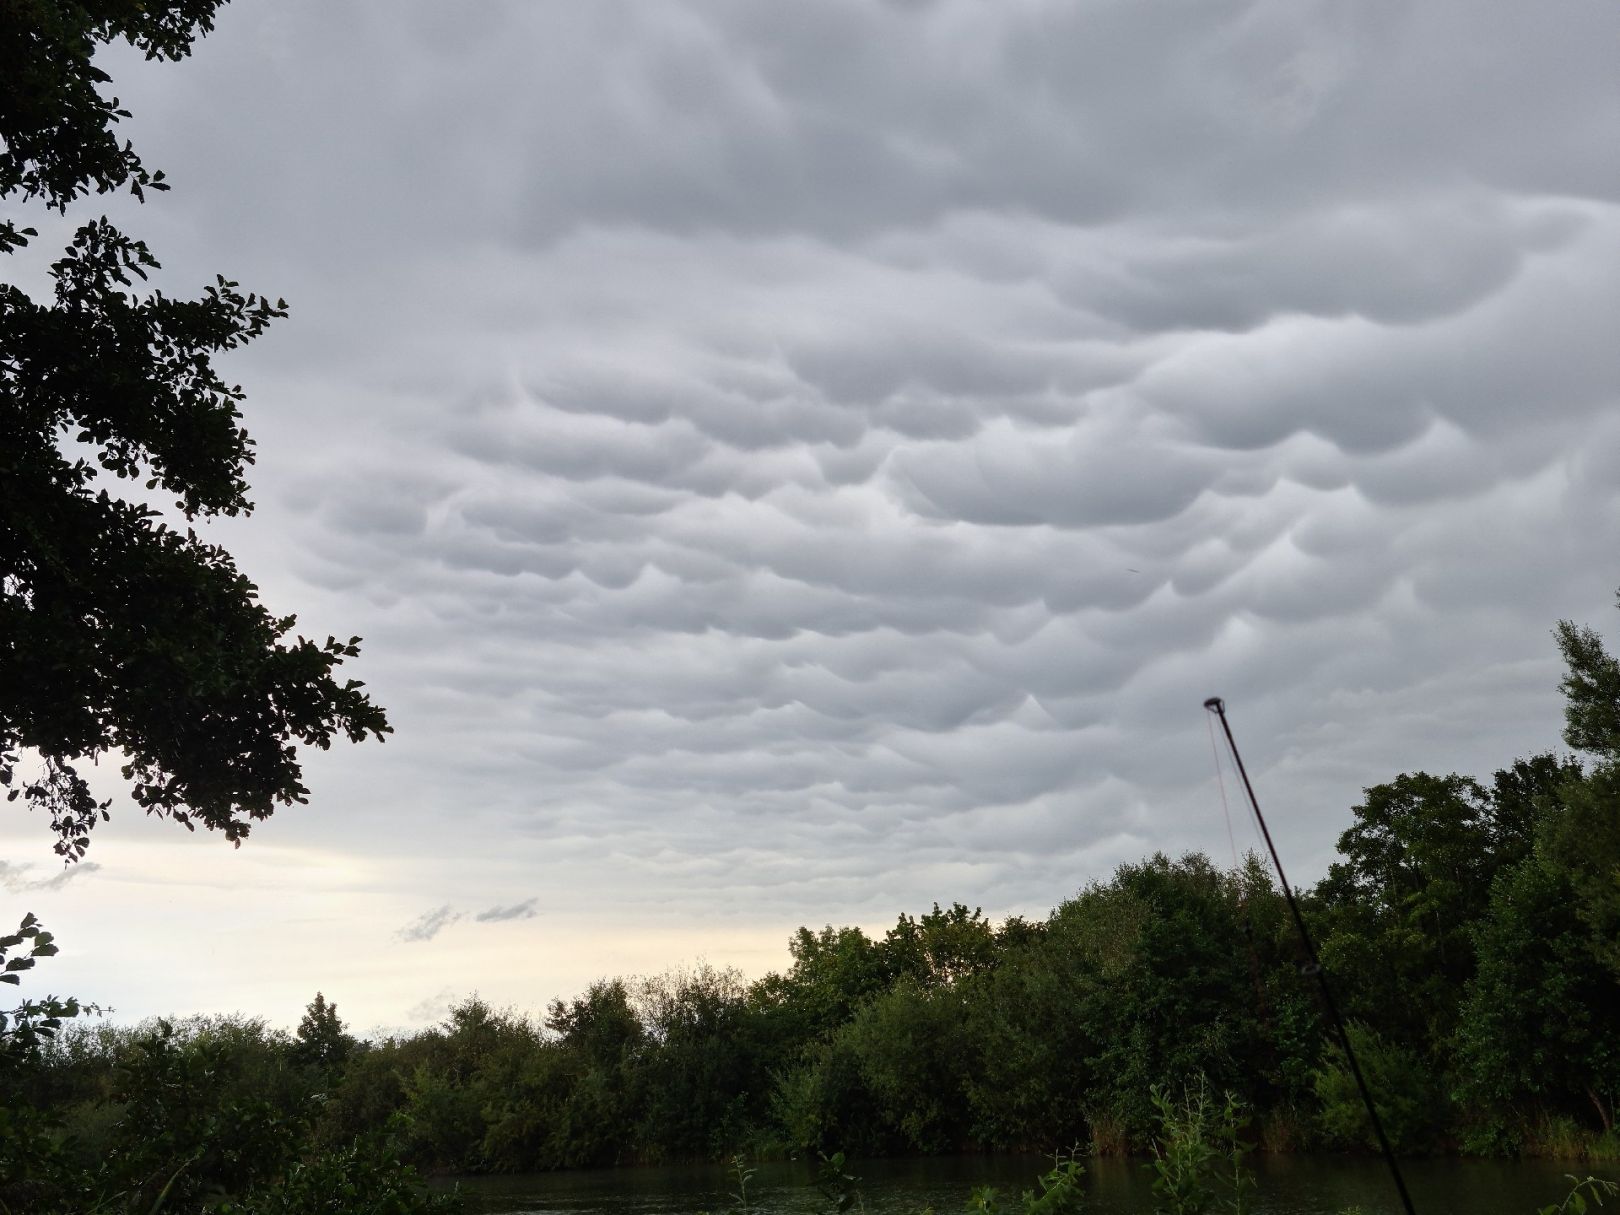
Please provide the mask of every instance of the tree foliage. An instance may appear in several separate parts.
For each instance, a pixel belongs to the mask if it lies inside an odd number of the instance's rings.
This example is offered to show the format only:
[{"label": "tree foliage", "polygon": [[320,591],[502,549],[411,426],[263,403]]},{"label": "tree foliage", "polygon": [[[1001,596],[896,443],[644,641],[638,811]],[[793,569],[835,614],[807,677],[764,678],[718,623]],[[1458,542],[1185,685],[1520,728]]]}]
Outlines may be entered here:
[{"label": "tree foliage", "polygon": [[1594,630],[1563,621],[1555,632],[1568,671],[1562,686],[1566,700],[1565,742],[1595,758],[1592,772],[1583,780],[1569,782],[1563,791],[1559,808],[1543,825],[1540,838],[1548,857],[1569,876],[1579,917],[1588,929],[1592,955],[1616,977],[1620,977],[1620,661],[1608,652]]},{"label": "tree foliage", "polygon": [[336,1004],[328,1002],[322,992],[317,992],[305,1011],[295,1032],[294,1056],[299,1062],[329,1074],[340,1070],[354,1051],[356,1042],[339,1017]]},{"label": "tree foliage", "polygon": [[[140,287],[160,265],[150,249],[102,217],[83,223],[51,270],[52,297],[40,301],[12,283],[0,284],[0,785],[50,816],[59,854],[77,860],[109,803],[97,801],[77,765],[117,751],[137,805],[190,827],[199,822],[239,842],[254,821],[307,796],[295,747],[385,735],[388,721],[354,680],[338,680],[334,671],[357,652],[358,638],[319,642],[292,635],[296,618],[271,614],[228,553],[191,526],[200,518],[247,513],[252,443],[241,423],[242,390],[222,379],[212,360],[256,337],[286,312],[284,302],[249,292],[222,276],[191,300]],[[166,185],[115,132],[122,111],[93,55],[102,43],[123,39],[153,58],[180,59],[211,26],[220,1],[24,0],[7,6],[0,44],[0,194],[64,211],[85,193],[126,189],[139,198]],[[0,227],[0,250],[12,252],[37,234],[11,221]],[[172,501],[172,517],[150,503],[155,496]]]}]

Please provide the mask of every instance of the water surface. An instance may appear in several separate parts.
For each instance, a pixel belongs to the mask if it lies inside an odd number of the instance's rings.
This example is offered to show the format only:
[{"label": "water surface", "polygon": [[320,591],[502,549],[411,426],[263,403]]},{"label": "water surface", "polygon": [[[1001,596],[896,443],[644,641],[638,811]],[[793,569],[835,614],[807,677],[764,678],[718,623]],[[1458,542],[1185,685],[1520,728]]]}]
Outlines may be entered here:
[{"label": "water surface", "polygon": [[[735,1208],[736,1178],[722,1166],[678,1166],[462,1179],[459,1184],[469,1212],[478,1215],[692,1215]],[[1530,1215],[1567,1193],[1567,1172],[1615,1177],[1620,1169],[1538,1161],[1427,1160],[1403,1164],[1419,1215]],[[916,1215],[929,1206],[941,1215],[964,1210],[972,1188],[987,1184],[1012,1193],[1032,1186],[1044,1164],[1037,1158],[1010,1155],[855,1162],[846,1170],[860,1177],[865,1210],[873,1215]],[[1377,1160],[1311,1156],[1258,1158],[1255,1215],[1333,1215],[1355,1205],[1367,1215],[1401,1215],[1390,1179]],[[749,1210],[786,1215],[815,1215],[830,1208],[814,1186],[815,1168],[802,1161],[758,1165],[748,1191]],[[1141,1161],[1106,1159],[1088,1162],[1086,1211],[1104,1215],[1145,1215],[1152,1210],[1149,1178]]]}]

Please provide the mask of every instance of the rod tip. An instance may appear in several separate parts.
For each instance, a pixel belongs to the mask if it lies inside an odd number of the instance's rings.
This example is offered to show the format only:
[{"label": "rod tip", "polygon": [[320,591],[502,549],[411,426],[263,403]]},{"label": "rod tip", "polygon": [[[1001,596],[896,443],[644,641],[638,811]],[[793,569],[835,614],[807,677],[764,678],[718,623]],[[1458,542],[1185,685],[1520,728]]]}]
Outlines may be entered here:
[{"label": "rod tip", "polygon": [[1220,697],[1210,697],[1203,702],[1203,707],[1207,710],[1217,712],[1221,712],[1224,707],[1224,703]]}]

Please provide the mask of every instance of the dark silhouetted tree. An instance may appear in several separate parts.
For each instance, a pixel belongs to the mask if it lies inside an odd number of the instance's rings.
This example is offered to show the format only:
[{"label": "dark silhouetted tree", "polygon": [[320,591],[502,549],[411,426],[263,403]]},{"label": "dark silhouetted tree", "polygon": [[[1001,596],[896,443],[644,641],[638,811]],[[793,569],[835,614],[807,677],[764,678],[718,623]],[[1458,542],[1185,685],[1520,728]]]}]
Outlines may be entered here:
[{"label": "dark silhouetted tree", "polygon": [[337,1012],[337,1005],[327,1002],[321,992],[317,992],[314,998],[307,1007],[296,1031],[294,1055],[301,1062],[329,1070],[341,1068],[355,1047],[356,1041],[347,1031]]},{"label": "dark silhouetted tree", "polygon": [[1564,739],[1572,747],[1593,756],[1597,760],[1586,778],[1567,781],[1562,788],[1559,813],[1549,817],[1541,835],[1548,857],[1565,870],[1576,896],[1577,913],[1589,929],[1592,954],[1616,976],[1620,978],[1620,662],[1606,650],[1599,635],[1592,629],[1561,620],[1555,633],[1567,670],[1561,687],[1566,697]]},{"label": "dark silhouetted tree", "polygon": [[[196,300],[138,288],[159,263],[147,247],[100,218],[83,224],[50,270],[52,298],[38,300],[12,283],[0,284],[0,786],[51,816],[59,854],[77,860],[110,803],[96,801],[76,765],[116,750],[135,801],[150,813],[217,829],[236,842],[277,807],[307,798],[295,746],[384,735],[390,727],[357,682],[333,675],[359,641],[292,637],[294,617],[272,615],[226,551],[189,526],[200,517],[246,514],[252,442],[240,423],[241,390],[220,379],[211,359],[258,336],[286,308],[221,277]],[[113,130],[126,111],[102,91],[110,78],[93,61],[99,45],[123,39],[151,58],[177,60],[209,29],[222,0],[19,0],[5,5],[0,23],[0,198],[63,211],[83,194],[126,189],[138,199],[167,186]],[[128,481],[171,499],[173,517],[117,492]],[[11,219],[0,225],[0,251],[10,254],[37,234]]]}]

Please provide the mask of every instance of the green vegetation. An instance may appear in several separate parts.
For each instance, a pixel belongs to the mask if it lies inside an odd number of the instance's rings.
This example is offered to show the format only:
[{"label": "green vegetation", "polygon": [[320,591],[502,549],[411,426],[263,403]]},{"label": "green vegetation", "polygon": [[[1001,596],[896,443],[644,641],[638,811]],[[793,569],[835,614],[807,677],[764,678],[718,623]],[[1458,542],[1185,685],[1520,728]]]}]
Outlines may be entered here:
[{"label": "green vegetation", "polygon": [[1157,1208],[1169,1215],[1200,1215],[1215,1211],[1246,1215],[1252,1209],[1251,1194],[1257,1184],[1245,1161],[1253,1146],[1244,1139],[1249,1113],[1235,1094],[1228,1092],[1219,1102],[1212,1100],[1202,1080],[1184,1090],[1179,1099],[1173,1099],[1164,1087],[1156,1085],[1150,1094],[1158,1116],[1158,1126],[1151,1143],[1154,1194]]},{"label": "green vegetation", "polygon": [[[854,1192],[839,1155],[1049,1150],[1060,1143],[1150,1154],[1161,1205],[1171,1211],[1247,1209],[1249,1147],[1367,1149],[1370,1131],[1341,1052],[1328,1035],[1279,891],[1256,856],[1229,872],[1197,854],[1124,865],[1037,920],[995,922],[961,904],[902,917],[878,936],[854,927],[801,929],[789,943],[790,966],[753,982],[707,965],[646,979],[604,979],[535,1017],[469,996],[433,1029],[359,1042],[319,993],[293,1034],[242,1018],[117,1027],[78,1022],[72,1001],[28,1001],[0,1021],[5,1171],[115,1208],[161,1196],[172,1210],[227,1194],[245,1210],[292,1210],[326,1178],[416,1193],[382,1162],[448,1172],[509,1172],[648,1162],[827,1153],[826,1180],[848,1200]],[[1391,1138],[1403,1152],[1533,1153],[1591,1159],[1620,1157],[1613,1119],[1620,1082],[1620,976],[1611,935],[1620,871],[1620,735],[1599,698],[1620,694],[1611,659],[1587,632],[1563,626],[1569,740],[1588,760],[1538,756],[1512,763],[1487,782],[1415,773],[1369,789],[1340,840],[1340,858],[1304,902]],[[32,917],[0,946],[8,983],[55,950]],[[1027,1198],[1044,1211],[1061,1207],[1061,1178]],[[1570,1210],[1600,1195],[1583,1190],[1567,1200]]]},{"label": "green vegetation", "polygon": [[[296,620],[271,614],[225,550],[192,530],[196,519],[247,514],[252,441],[240,424],[241,390],[222,379],[212,360],[260,336],[286,307],[221,276],[192,300],[142,288],[161,267],[150,249],[102,217],[79,224],[39,297],[10,282],[0,283],[0,784],[8,800],[48,815],[63,860],[79,860],[112,802],[96,799],[78,766],[116,751],[131,799],[150,814],[217,830],[237,844],[279,805],[305,800],[297,746],[384,736],[389,724],[356,682],[335,676],[360,639],[315,641],[290,635]],[[0,1212],[411,1212],[434,1209],[377,1129],[315,1150],[318,1094],[343,1060],[328,1011],[314,1007],[296,1046],[249,1020],[58,1036],[65,1023],[94,1007],[45,995],[0,1012]],[[152,59],[179,61],[207,31],[224,0],[14,0],[0,21],[0,254],[12,256],[39,235],[13,218],[19,203],[63,213],[87,195],[125,191],[139,201],[168,186],[115,131],[123,111],[95,57],[104,45],[122,40]],[[32,913],[0,941],[0,982],[13,985],[57,948]],[[149,505],[155,494],[174,504],[169,516]]]},{"label": "green vegetation", "polygon": [[1620,1195],[1620,1186],[1611,1181],[1590,1176],[1581,1178],[1569,1174],[1568,1179],[1571,1183],[1571,1189],[1561,1202],[1540,1208],[1537,1215],[1585,1215],[1591,1205],[1602,1206],[1605,1198]]},{"label": "green vegetation", "polygon": [[[1197,854],[1126,864],[1037,920],[992,921],[961,903],[900,919],[880,936],[852,927],[799,930],[785,971],[754,981],[706,966],[649,979],[604,979],[537,1018],[468,997],[423,1033],[360,1042],[319,993],[294,1034],[242,1017],[116,1026],[75,1020],[95,1007],[48,995],[0,1011],[0,1212],[213,1212],[223,1215],[414,1214],[455,1205],[425,1192],[414,1170],[502,1172],[761,1154],[824,1153],[823,1189],[838,1212],[860,1207],[843,1154],[1043,1151],[1062,1143],[1150,1154],[1157,1200],[1165,1212],[1247,1211],[1249,1128],[1264,1148],[1366,1148],[1368,1128],[1337,1047],[1331,1046],[1278,890],[1256,858],[1228,872]],[[221,278],[193,301],[136,290],[159,265],[148,247],[100,219],[82,225],[50,272],[50,301],[0,283],[0,786],[50,817],[63,858],[78,859],[109,804],[96,801],[75,765],[117,749],[137,805],[240,842],[254,821],[305,795],[295,746],[384,735],[388,722],[355,681],[335,678],[358,641],[288,639],[294,618],[272,616],[225,551],[112,489],[129,480],[170,496],[185,521],[246,512],[251,443],[240,424],[240,396],[210,360],[258,336],[285,308]],[[1306,909],[1391,1135],[1403,1151],[1537,1152],[1587,1158],[1620,1158],[1620,665],[1591,630],[1563,622],[1555,633],[1567,666],[1565,740],[1582,758],[1541,755],[1513,762],[1487,781],[1414,772],[1368,789]],[[93,54],[119,38],[157,59],[183,58],[222,0],[19,0],[0,46],[0,195],[63,211],[87,193],[167,188],[112,131],[122,116]],[[1080,1165],[1064,1156],[1017,1202],[976,1191],[972,1210],[1049,1215],[1078,1205]],[[15,986],[57,947],[32,914],[0,942],[0,983]],[[1558,1211],[1581,1212],[1613,1190],[1575,1178]],[[0,221],[0,254],[24,248],[37,232]],[[749,1210],[749,1169],[738,1160],[736,1208]]]},{"label": "green vegetation", "polygon": [[[160,266],[150,249],[101,218],[83,223],[48,273],[53,289],[47,302],[8,282],[0,283],[0,782],[9,797],[49,816],[61,856],[77,860],[112,803],[95,798],[77,766],[117,751],[134,802],[150,813],[218,830],[237,843],[277,806],[306,799],[296,743],[327,747],[335,737],[382,737],[390,726],[357,682],[334,675],[360,640],[288,638],[296,619],[272,614],[225,550],[196,534],[192,521],[251,511],[245,474],[254,454],[238,408],[244,393],[220,378],[212,359],[258,337],[286,308],[221,276],[194,300],[138,290]],[[64,213],[86,194],[125,190],[138,199],[168,187],[114,131],[126,112],[101,88],[111,80],[93,61],[101,45],[123,40],[153,59],[180,60],[209,29],[222,0],[20,0],[5,5],[0,35],[0,202],[29,202]],[[11,256],[38,234],[10,219],[0,222],[0,254]],[[167,518],[147,502],[156,493],[174,504]]]},{"label": "green vegetation", "polygon": [[316,1032],[290,1036],[245,1018],[158,1021],[132,1029],[92,1023],[61,1033],[59,1024],[75,1010],[56,1009],[53,1016],[25,1015],[0,1030],[0,1212],[61,1213],[218,1212],[222,1215],[316,1215],[320,1212],[425,1215],[458,1209],[453,1197],[428,1195],[415,1171],[401,1165],[391,1129],[383,1125],[338,1144],[316,1137],[318,1118],[336,1066],[315,1052],[328,1045]]}]

